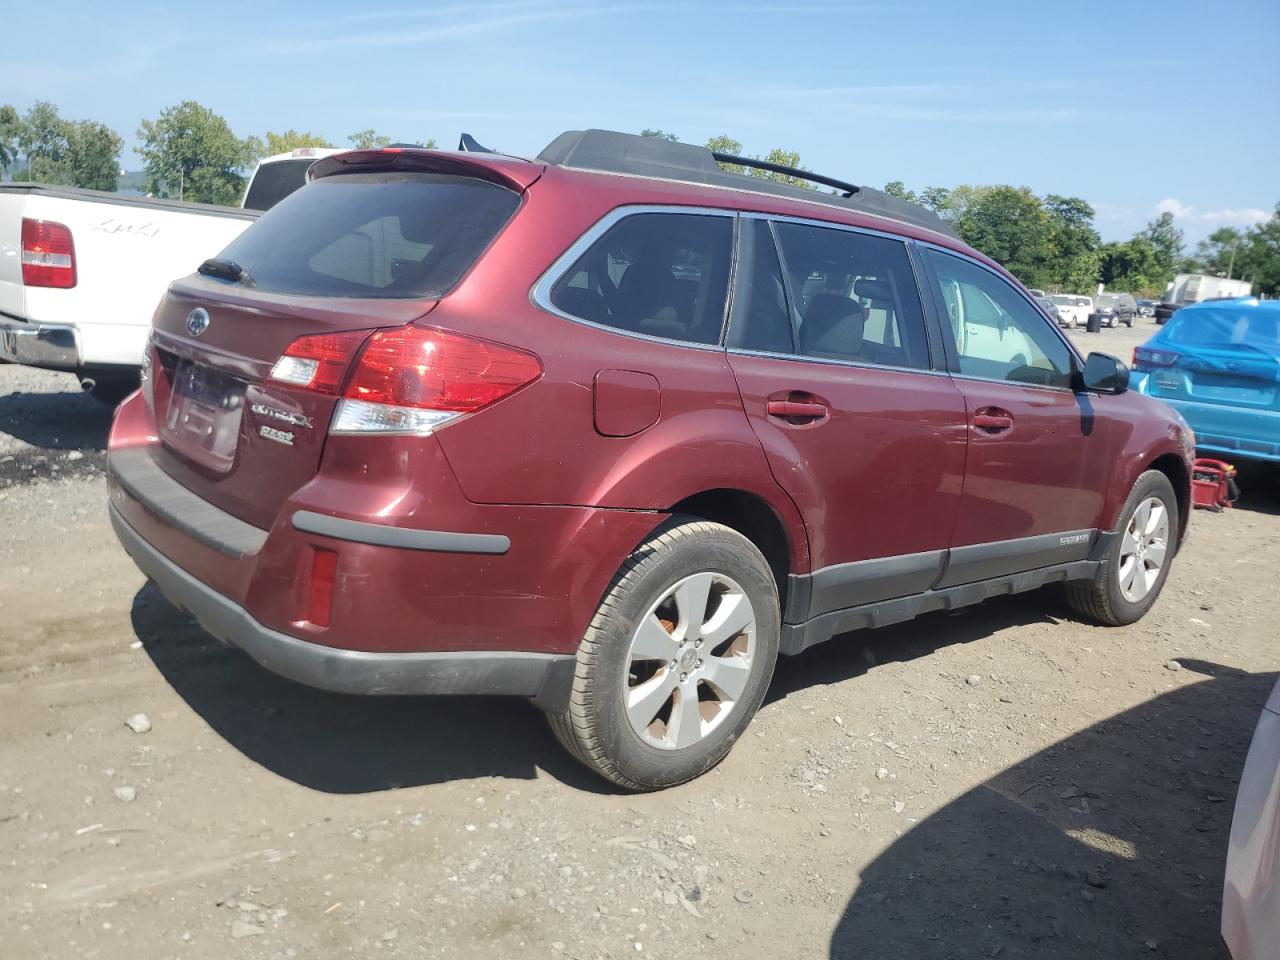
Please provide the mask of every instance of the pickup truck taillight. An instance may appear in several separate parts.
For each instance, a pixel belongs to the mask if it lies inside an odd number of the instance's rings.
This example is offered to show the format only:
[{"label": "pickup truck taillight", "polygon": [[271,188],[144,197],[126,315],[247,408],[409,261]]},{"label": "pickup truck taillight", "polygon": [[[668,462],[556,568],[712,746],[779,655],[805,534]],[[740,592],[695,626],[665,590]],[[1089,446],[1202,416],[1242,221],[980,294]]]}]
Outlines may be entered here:
[{"label": "pickup truck taillight", "polygon": [[[512,394],[542,376],[542,364],[533,354],[505,345],[435,328],[409,325],[392,329],[306,336],[294,341],[273,368],[270,379],[340,397],[330,432],[336,434],[424,435],[456,417],[480,410]],[[347,376],[346,369],[359,349],[354,369]]]},{"label": "pickup truck taillight", "polygon": [[70,229],[65,225],[55,222],[23,218],[21,232],[21,260],[23,283],[29,287],[72,288],[77,284],[77,278],[74,245]]}]

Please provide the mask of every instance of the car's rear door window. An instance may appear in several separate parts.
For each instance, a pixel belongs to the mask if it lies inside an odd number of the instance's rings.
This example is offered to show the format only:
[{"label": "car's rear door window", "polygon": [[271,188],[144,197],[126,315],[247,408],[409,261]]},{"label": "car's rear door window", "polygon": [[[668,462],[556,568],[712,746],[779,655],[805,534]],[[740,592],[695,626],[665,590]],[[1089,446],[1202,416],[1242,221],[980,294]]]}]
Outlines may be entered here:
[{"label": "car's rear door window", "polygon": [[721,214],[637,213],[623,217],[594,242],[557,281],[549,294],[552,306],[571,316],[632,333],[704,344],[718,344],[722,334],[732,247],[733,218]]},{"label": "car's rear door window", "polygon": [[[742,231],[742,254],[730,346],[768,352],[792,352],[815,358],[921,369],[930,366],[926,330],[914,276],[904,243],[890,238],[806,224],[778,222],[771,225],[781,254],[774,251],[768,225],[758,220]],[[791,297],[784,307],[778,300],[784,287]]]},{"label": "car's rear door window", "polygon": [[939,293],[947,313],[946,334],[954,340],[961,375],[1035,385],[1069,388],[1074,366],[1071,352],[1046,319],[1014,287],[991,271],[962,258],[929,249],[926,253],[936,273]]},{"label": "car's rear door window", "polygon": [[520,196],[506,188],[473,178],[422,173],[390,172],[336,175],[319,179],[285,198],[219,254],[245,268],[253,286],[268,292],[322,297],[437,298],[447,293],[473,264],[516,210]]}]

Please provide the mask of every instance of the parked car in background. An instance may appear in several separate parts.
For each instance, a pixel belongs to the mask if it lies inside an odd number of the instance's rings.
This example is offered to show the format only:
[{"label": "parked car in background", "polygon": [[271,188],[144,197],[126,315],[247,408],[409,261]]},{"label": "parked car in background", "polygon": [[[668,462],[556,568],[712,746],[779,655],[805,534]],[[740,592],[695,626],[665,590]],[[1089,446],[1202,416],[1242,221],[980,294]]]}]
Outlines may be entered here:
[{"label": "parked car in background", "polygon": [[1085,325],[1093,309],[1093,302],[1091,298],[1086,296],[1063,294],[1055,294],[1048,297],[1058,308],[1060,321],[1062,325],[1072,329]]},{"label": "parked car in background", "polygon": [[1149,318],[1154,317],[1156,302],[1149,299],[1137,299],[1136,302],[1139,316]]},{"label": "parked car in background", "polygon": [[0,360],[75,373],[92,396],[113,405],[135,388],[152,315],[169,282],[187,274],[245,230],[265,210],[305,183],[306,170],[318,157],[338,151],[309,148],[264,159],[254,171],[241,209],[32,183],[0,183],[0,254],[0,298]]},{"label": "parked car in background", "polygon": [[1043,310],[1060,326],[1065,325],[1064,321],[1060,314],[1057,306],[1050,298],[1043,296],[1039,296],[1035,298]]},{"label": "parked car in background", "polygon": [[559,136],[535,159],[410,149],[356,151],[318,161],[309,184],[280,203],[195,274],[174,283],[156,312],[143,388],[117,410],[107,453],[111,521],[125,549],[162,592],[209,630],[278,672],[317,687],[362,694],[505,694],[533,698],[567,748],[594,771],[627,789],[654,790],[699,777],[728,753],[762,702],[779,654],[794,654],[834,636],[1057,581],[1080,614],[1110,625],[1134,623],[1154,605],[1188,525],[1192,449],[1182,421],[1166,406],[1129,391],[1125,364],[1099,353],[1083,358],[1008,272],[961,242],[931,211],[822,176],[832,195],[724,171],[706,148],[599,130]]},{"label": "parked car in background", "polygon": [[1244,298],[1195,304],[1180,309],[1157,333],[1134,351],[1131,385],[1139,392],[1164,400],[1180,412],[1195,431],[1197,448],[1202,452],[1280,462],[1280,301]]},{"label": "parked car in background", "polygon": [[1038,299],[1044,298],[1046,296],[1045,291],[1037,289],[1032,288],[1027,291],[1034,297]]},{"label": "parked car in background", "polygon": [[1222,915],[1222,935],[1234,960],[1274,960],[1280,950],[1280,683],[1276,684],[1260,716],[1241,775],[1237,792],[1225,869]]},{"label": "parked car in background", "polygon": [[1093,301],[1093,313],[1099,317],[1100,325],[1104,327],[1118,327],[1122,322],[1131,328],[1137,315],[1137,303],[1130,293],[1101,293]]}]

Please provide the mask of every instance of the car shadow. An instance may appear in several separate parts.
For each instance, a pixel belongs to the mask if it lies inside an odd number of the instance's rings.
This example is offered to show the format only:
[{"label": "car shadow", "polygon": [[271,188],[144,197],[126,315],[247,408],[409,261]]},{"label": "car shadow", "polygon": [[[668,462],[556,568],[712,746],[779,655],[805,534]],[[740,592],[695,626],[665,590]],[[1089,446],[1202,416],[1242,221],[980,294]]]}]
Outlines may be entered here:
[{"label": "car shadow", "polygon": [[6,433],[34,447],[50,451],[100,452],[105,450],[114,410],[83,393],[67,391],[54,393],[35,393],[13,392],[0,394],[0,433]]},{"label": "car shadow", "polygon": [[1276,676],[1184,659],[1181,666],[1205,677],[1116,715],[1008,768],[918,823],[858,874],[844,878],[855,891],[833,933],[829,951],[833,960],[1035,957],[1039,960],[1147,957],[1204,960],[1227,957],[1218,932],[1223,873],[1235,793],[1251,734]]},{"label": "car shadow", "polygon": [[[242,652],[211,637],[148,582],[135,596],[131,613],[133,630],[164,679],[220,736],[246,756],[279,775],[313,789],[336,794],[363,793],[484,776],[531,779],[541,770],[573,788],[603,794],[620,792],[581,766],[564,751],[535,707],[520,698],[442,697],[363,697],[330,693],[301,685],[267,671]],[[869,663],[863,649],[875,650],[876,663],[921,658],[946,645],[971,642],[1013,625],[1056,622],[1054,592],[1046,590],[988,602],[960,614],[931,614],[904,624],[846,635],[780,662],[767,698],[770,703],[811,685],[840,682],[864,673]]]},{"label": "car shadow", "polygon": [[522,699],[490,697],[364,697],[332,693],[303,686],[267,671],[242,652],[211,637],[148,583],[135,596],[131,613],[133,629],[164,679],[211,728],[247,757],[280,776],[316,790],[336,794],[367,793],[477,777],[533,779],[539,769],[574,788],[601,794],[615,792],[608,783],[578,764],[559,746],[538,709]]},{"label": "car shadow", "polygon": [[1280,515],[1280,465],[1255,461],[1237,461],[1237,481],[1240,491],[1240,498],[1234,508],[1271,515]]}]

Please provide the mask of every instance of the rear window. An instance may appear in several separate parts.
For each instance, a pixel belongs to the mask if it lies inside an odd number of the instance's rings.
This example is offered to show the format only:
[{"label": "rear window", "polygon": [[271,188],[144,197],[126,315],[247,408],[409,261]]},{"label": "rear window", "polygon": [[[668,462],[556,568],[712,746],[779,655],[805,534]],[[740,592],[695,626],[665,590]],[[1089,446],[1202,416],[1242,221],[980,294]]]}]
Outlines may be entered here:
[{"label": "rear window", "polygon": [[1193,310],[1182,310],[1173,314],[1160,335],[1161,342],[1174,346],[1230,349],[1239,348],[1280,358],[1280,310],[1227,310],[1197,308]]},{"label": "rear window", "polygon": [[252,178],[243,206],[247,209],[266,211],[303,186],[306,182],[306,172],[313,162],[314,158],[279,161],[259,166]]},{"label": "rear window", "polygon": [[439,298],[448,292],[472,265],[512,215],[520,202],[516,192],[473,178],[419,173],[386,172],[336,175],[317,180],[287,197],[235,240],[218,256],[234,261],[247,271],[255,288],[274,293],[324,297],[384,298]]}]

